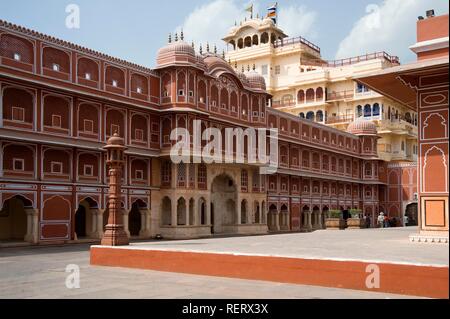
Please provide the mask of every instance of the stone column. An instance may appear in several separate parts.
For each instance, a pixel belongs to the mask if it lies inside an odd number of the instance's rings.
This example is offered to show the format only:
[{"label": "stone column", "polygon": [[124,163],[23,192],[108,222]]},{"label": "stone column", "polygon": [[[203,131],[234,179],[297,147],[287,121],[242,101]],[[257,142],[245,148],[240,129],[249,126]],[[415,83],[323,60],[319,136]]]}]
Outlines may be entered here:
[{"label": "stone column", "polygon": [[192,213],[193,220],[191,221],[192,223],[192,225],[197,226],[199,225],[198,207],[198,199],[196,198],[194,198],[193,209],[193,215]]},{"label": "stone column", "polygon": [[308,221],[308,230],[310,230],[311,232],[312,228],[312,213],[310,210],[308,213],[307,211]]},{"label": "stone column", "polygon": [[128,238],[130,237],[129,226],[129,211],[125,209],[122,209],[123,223],[124,230],[128,237]]},{"label": "stone column", "polygon": [[275,219],[275,230],[278,231],[280,230],[279,218],[279,214],[281,213],[277,212],[278,213],[274,214],[273,215]]},{"label": "stone column", "polygon": [[189,226],[190,224],[190,202],[188,201],[186,201],[186,209],[185,213],[186,219],[185,217],[186,224],[185,222],[186,226]]},{"label": "stone column", "polygon": [[318,213],[319,221],[319,229],[323,229],[322,217],[322,213],[320,212]]},{"label": "stone column", "polygon": [[92,231],[89,235],[91,238],[96,239],[101,239],[103,235],[103,214],[104,210],[96,209],[91,209],[90,211],[92,215]]},{"label": "stone column", "polygon": [[151,236],[151,213],[150,209],[142,209],[141,211],[140,209],[141,217],[141,229],[139,235],[140,238],[150,238]]},{"label": "stone column", "polygon": [[242,199],[240,195],[240,194],[237,195],[236,212],[236,216],[237,220],[236,223],[237,225],[241,225],[241,203]]},{"label": "stone column", "polygon": [[177,211],[178,205],[177,201],[173,201],[172,199],[171,214],[171,225],[172,227],[176,227],[178,224],[178,220]]},{"label": "stone column", "polygon": [[208,198],[206,201],[205,205],[206,221],[206,225],[212,225],[211,216],[211,200]]},{"label": "stone column", "polygon": [[27,232],[25,236],[24,240],[30,243],[36,244],[39,240],[39,235],[38,237],[39,231],[39,210],[37,209],[27,209],[25,210],[27,217]]},{"label": "stone column", "polygon": [[161,215],[161,196],[160,191],[151,191],[151,200],[150,221],[150,236],[156,236],[160,231],[161,219],[160,221]]}]

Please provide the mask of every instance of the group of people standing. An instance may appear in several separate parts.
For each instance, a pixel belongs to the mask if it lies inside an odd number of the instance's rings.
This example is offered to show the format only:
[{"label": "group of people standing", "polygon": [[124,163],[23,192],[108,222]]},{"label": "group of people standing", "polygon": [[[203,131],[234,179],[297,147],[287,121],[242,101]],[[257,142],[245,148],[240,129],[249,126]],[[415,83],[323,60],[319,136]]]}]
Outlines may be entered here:
[{"label": "group of people standing", "polygon": [[[399,219],[395,217],[390,217],[382,212],[381,211],[377,219],[377,223],[379,228],[397,227],[401,227],[402,225],[400,219]],[[406,226],[408,223],[408,217],[405,215],[403,223],[403,226]]]}]

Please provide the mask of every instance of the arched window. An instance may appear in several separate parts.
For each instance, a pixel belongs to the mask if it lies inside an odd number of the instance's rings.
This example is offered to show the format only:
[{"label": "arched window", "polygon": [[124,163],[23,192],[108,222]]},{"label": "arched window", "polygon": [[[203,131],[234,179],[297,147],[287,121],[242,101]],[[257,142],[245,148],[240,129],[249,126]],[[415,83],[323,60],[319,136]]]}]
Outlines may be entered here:
[{"label": "arched window", "polygon": [[378,103],[376,103],[373,105],[373,109],[372,112],[373,116],[379,116],[380,114],[380,107]]},{"label": "arched window", "polygon": [[318,112],[317,110],[316,117],[316,121],[319,122],[323,122],[324,118],[323,113],[323,111],[319,110]]},{"label": "arched window", "polygon": [[316,94],[316,99],[318,100],[322,100],[324,95],[323,89],[324,88],[320,87],[318,89],[317,87]]},{"label": "arched window", "polygon": [[314,112],[311,111],[307,113],[306,118],[309,120],[313,121],[315,120],[315,116]]},{"label": "arched window", "polygon": [[362,107],[363,106],[359,105],[357,107],[357,117],[362,117],[363,113]]},{"label": "arched window", "polygon": [[305,101],[305,94],[303,90],[299,90],[301,91],[298,91],[297,96],[297,103],[299,104],[303,104]]},{"label": "arched window", "polygon": [[372,116],[372,114],[371,105],[367,104],[364,107],[364,117],[368,117]]},{"label": "arched window", "polygon": [[252,39],[252,45],[258,45],[259,43],[258,35],[254,35]]},{"label": "arched window", "polygon": [[300,114],[299,112],[299,117],[304,119],[305,117],[305,115],[302,111]]},{"label": "arched window", "polygon": [[311,102],[315,101],[315,93],[314,89],[308,89],[306,92],[306,102]]}]

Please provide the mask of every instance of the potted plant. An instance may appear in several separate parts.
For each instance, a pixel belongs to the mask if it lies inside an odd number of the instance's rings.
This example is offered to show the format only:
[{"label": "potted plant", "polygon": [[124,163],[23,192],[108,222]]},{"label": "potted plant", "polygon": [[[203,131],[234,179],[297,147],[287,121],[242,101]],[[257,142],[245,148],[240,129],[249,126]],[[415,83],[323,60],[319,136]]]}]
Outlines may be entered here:
[{"label": "potted plant", "polygon": [[347,221],[347,225],[349,229],[361,229],[365,228],[365,220],[363,217],[362,210],[358,209],[351,209],[349,212],[351,216]]},{"label": "potted plant", "polygon": [[343,215],[342,211],[338,210],[329,210],[327,216],[325,223],[327,229],[337,230],[341,229],[345,229],[346,225],[346,223],[344,219],[343,220]]}]

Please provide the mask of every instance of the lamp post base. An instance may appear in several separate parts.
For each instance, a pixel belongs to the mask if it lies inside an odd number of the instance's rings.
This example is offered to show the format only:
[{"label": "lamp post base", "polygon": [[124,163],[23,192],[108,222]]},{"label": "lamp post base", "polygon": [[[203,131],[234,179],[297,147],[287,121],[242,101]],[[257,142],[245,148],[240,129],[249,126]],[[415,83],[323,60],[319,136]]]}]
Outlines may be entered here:
[{"label": "lamp post base", "polygon": [[129,239],[126,233],[123,228],[123,225],[107,225],[106,228],[104,235],[102,239],[101,244],[103,246],[124,246],[129,245]]}]

